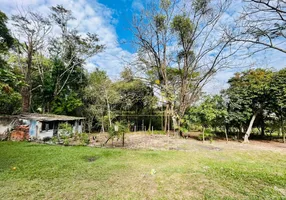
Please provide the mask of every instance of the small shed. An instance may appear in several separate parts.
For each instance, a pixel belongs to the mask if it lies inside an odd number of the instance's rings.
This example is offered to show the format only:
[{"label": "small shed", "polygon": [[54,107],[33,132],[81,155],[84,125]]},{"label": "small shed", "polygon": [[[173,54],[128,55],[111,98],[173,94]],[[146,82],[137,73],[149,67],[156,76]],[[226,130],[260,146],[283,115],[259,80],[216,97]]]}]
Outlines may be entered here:
[{"label": "small shed", "polygon": [[28,131],[28,136],[23,136],[26,138],[28,137],[32,139],[39,139],[41,140],[45,138],[50,138],[57,135],[59,130],[59,123],[69,123],[73,128],[73,133],[83,133],[83,120],[86,118],[80,117],[69,116],[61,115],[48,114],[28,113],[24,114],[9,116],[0,116],[0,135],[2,135],[9,131],[14,130],[23,129],[23,126],[26,126]]}]

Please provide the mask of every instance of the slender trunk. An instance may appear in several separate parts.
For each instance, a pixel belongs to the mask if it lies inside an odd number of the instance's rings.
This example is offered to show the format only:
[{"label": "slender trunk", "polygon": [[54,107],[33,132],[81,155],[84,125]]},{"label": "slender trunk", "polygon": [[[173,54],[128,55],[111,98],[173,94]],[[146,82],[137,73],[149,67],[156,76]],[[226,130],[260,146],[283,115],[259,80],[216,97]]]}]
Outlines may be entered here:
[{"label": "slender trunk", "polygon": [[248,139],[251,133],[253,124],[255,120],[258,113],[257,111],[252,117],[250,122],[246,133],[244,137],[244,142],[249,142],[249,139]]},{"label": "slender trunk", "polygon": [[105,132],[104,125],[104,116],[102,114],[102,128],[101,129],[103,133]]},{"label": "slender trunk", "polygon": [[122,145],[124,148],[125,140],[125,133],[123,132],[122,138],[123,136],[122,141]]},{"label": "slender trunk", "polygon": [[164,128],[164,119],[163,110],[162,108],[161,121],[161,129],[163,132]]},{"label": "slender trunk", "polygon": [[27,51],[28,51],[27,56],[27,69],[25,75],[25,81],[27,85],[28,86],[23,86],[22,91],[21,89],[22,101],[22,111],[25,112],[30,112],[30,108],[31,94],[31,71],[32,65],[33,49],[33,45],[30,41],[29,44]]},{"label": "slender trunk", "polygon": [[164,126],[164,132],[167,132],[168,120],[169,105],[167,103],[166,108],[164,114],[164,121],[165,119]]},{"label": "slender trunk", "polygon": [[203,127],[203,143],[205,140],[205,127]]},{"label": "slender trunk", "polygon": [[25,81],[28,82],[26,83],[30,85],[26,86],[23,86],[21,90],[22,102],[22,112],[30,112],[30,108],[31,96],[30,84],[29,82],[31,81]]},{"label": "slender trunk", "polygon": [[112,123],[111,122],[111,116],[110,105],[107,97],[106,100],[108,112],[109,125],[111,128]]},{"label": "slender trunk", "polygon": [[284,126],[283,117],[281,123],[281,127],[283,138],[283,143],[286,143],[286,138],[284,128]]},{"label": "slender trunk", "polygon": [[243,135],[244,132],[244,129],[242,124],[240,127],[240,131]]},{"label": "slender trunk", "polygon": [[21,90],[22,102],[22,112],[29,112],[30,108],[30,87],[28,86],[23,86]]},{"label": "slender trunk", "polygon": [[228,138],[227,127],[225,125],[225,134],[226,140],[228,143]]},{"label": "slender trunk", "polygon": [[261,124],[261,137],[263,138],[265,135],[265,123],[263,118],[262,117]]}]

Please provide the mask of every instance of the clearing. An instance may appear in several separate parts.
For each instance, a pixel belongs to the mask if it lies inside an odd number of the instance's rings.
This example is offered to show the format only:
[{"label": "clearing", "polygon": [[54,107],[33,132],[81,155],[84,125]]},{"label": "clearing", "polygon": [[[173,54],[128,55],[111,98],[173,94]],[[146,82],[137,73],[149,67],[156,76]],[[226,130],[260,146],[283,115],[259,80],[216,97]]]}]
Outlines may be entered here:
[{"label": "clearing", "polygon": [[[71,147],[40,144],[24,142],[0,142],[0,199],[127,199],[286,199],[286,152],[284,144],[275,143],[267,143],[241,144],[237,142],[215,142],[211,144],[207,142],[203,144],[197,140],[175,139],[169,139],[165,135],[149,136],[134,134],[129,134],[126,140],[129,149],[96,148],[75,146]],[[157,151],[139,148],[145,148],[162,149]],[[140,141],[136,147],[135,142],[135,137]],[[168,144],[167,148],[180,150],[165,150]],[[139,137],[147,137],[146,141]],[[157,141],[166,141],[161,143]]]}]

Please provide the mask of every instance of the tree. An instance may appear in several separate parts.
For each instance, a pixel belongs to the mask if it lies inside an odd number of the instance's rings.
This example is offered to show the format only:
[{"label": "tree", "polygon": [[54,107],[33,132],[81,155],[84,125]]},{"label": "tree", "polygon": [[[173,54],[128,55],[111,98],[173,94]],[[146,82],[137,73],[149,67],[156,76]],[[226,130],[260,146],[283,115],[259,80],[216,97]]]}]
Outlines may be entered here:
[{"label": "tree", "polygon": [[49,49],[51,57],[54,62],[60,62],[61,70],[57,71],[58,73],[56,77],[54,91],[53,90],[54,97],[58,96],[67,86],[71,80],[73,80],[72,76],[77,72],[83,69],[83,65],[87,60],[89,58],[99,53],[104,50],[104,45],[99,44],[99,40],[96,34],[92,33],[88,33],[84,35],[79,34],[79,31],[74,28],[70,28],[69,22],[74,19],[71,11],[66,9],[62,5],[58,5],[51,8],[51,17],[56,26],[60,28],[61,32],[60,36],[55,38],[51,39]]},{"label": "tree", "polygon": [[[193,123],[198,123],[202,125],[203,129],[203,142],[205,139],[205,128],[210,127],[225,126],[226,124],[227,111],[225,106],[223,100],[222,96],[217,95],[213,96],[214,97],[208,96],[204,97],[203,101],[197,106],[192,106],[188,112],[189,118]],[[228,141],[227,132],[226,134],[226,138]]]},{"label": "tree", "polygon": [[[229,6],[229,0],[218,1],[216,5],[210,3],[206,0],[196,0],[191,3],[187,2],[180,4],[175,1],[162,0],[159,5],[154,3],[149,7],[138,17],[134,19],[133,26],[133,32],[136,38],[135,42],[138,46],[139,67],[144,70],[146,74],[151,72],[154,81],[154,76],[160,91],[166,102],[165,119],[165,131],[167,123],[167,112],[171,115],[173,120],[174,126],[180,126],[180,120],[184,115],[187,108],[197,101],[202,88],[215,73],[225,67],[229,67],[228,58],[235,54],[238,49],[229,49],[229,39],[219,31],[220,19],[223,14]],[[213,33],[216,29],[216,34]]]},{"label": "tree", "polygon": [[263,115],[265,110],[270,103],[272,99],[270,97],[270,82],[272,78],[273,74],[271,71],[263,69],[256,69],[254,70],[248,70],[241,73],[236,73],[235,76],[228,81],[230,85],[226,92],[228,96],[229,100],[229,105],[230,109],[229,112],[233,112],[234,114],[239,113],[241,118],[242,122],[249,122],[248,128],[245,134],[244,139],[245,143],[250,141],[248,139],[251,133],[253,124],[255,120],[258,115]]},{"label": "tree", "polygon": [[117,92],[113,84],[106,74],[107,73],[96,68],[96,71],[92,72],[89,76],[88,84],[86,88],[85,87],[84,97],[86,105],[86,111],[88,114],[89,119],[88,120],[90,124],[89,123],[90,130],[93,122],[92,118],[96,117],[94,118],[99,122],[101,126],[101,129],[104,133],[105,129],[105,125],[107,115],[108,122],[107,123],[110,128],[112,124],[112,105],[114,105],[117,101],[119,97]]},{"label": "tree", "polygon": [[253,50],[254,53],[262,51],[269,48],[284,53],[286,53],[285,45],[284,45],[286,37],[286,2],[283,0],[270,1],[268,0],[244,0],[244,6],[243,11],[237,21],[236,27],[231,29],[233,30],[228,33],[229,37],[235,42],[240,42],[248,44],[248,48]]},{"label": "tree", "polygon": [[[31,80],[33,58],[35,54],[41,50],[44,47],[46,38],[51,29],[51,25],[50,20],[37,13],[29,11],[23,11],[16,15],[13,15],[12,18],[13,24],[15,28],[16,34],[19,38],[18,40],[24,43],[18,43],[17,48],[18,60],[18,64],[25,79],[26,84],[22,86],[21,92],[22,98],[22,112],[29,112],[30,110],[31,97],[32,85]],[[25,58],[25,63],[21,62],[20,60],[22,56]]]},{"label": "tree", "polygon": [[11,49],[14,43],[14,39],[11,35],[9,30],[6,25],[8,18],[4,13],[0,11],[0,42],[1,40],[0,47],[0,106],[1,114],[14,114],[20,111],[20,106],[21,96],[18,91],[22,84],[21,76],[16,73],[13,68],[10,67],[7,62],[7,57],[9,49]]},{"label": "tree", "polygon": [[271,95],[274,100],[273,109],[277,116],[278,116],[280,123],[280,130],[278,131],[281,131],[283,136],[283,142],[285,143],[286,141],[285,136],[284,123],[284,119],[286,111],[286,98],[285,100],[286,92],[286,70],[285,68],[275,73],[272,80],[270,84],[270,89]]}]

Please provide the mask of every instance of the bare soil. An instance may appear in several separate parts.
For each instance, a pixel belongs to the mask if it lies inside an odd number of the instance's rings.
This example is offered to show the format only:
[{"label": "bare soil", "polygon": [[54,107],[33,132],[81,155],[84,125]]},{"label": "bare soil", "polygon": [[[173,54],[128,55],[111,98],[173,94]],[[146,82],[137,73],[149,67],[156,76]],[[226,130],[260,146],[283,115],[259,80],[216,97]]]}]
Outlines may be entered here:
[{"label": "bare soil", "polygon": [[107,144],[103,145],[109,137],[107,133],[100,133],[94,134],[91,138],[90,146],[105,147],[115,147],[133,149],[139,149],[162,150],[169,150],[192,151],[199,151],[203,150],[218,151],[241,150],[246,150],[271,151],[285,153],[286,155],[286,144],[279,142],[275,141],[259,140],[251,140],[250,143],[243,143],[243,141],[228,141],[220,139],[212,141],[213,142],[207,141],[203,142],[196,139],[199,133],[197,132],[193,132],[188,134],[188,138],[182,138],[175,135],[169,135],[150,134],[143,132],[137,132],[135,133],[129,133],[125,134],[125,147],[122,146],[122,138],[114,138],[112,142],[110,139]]}]

